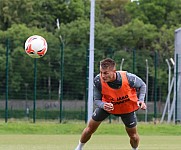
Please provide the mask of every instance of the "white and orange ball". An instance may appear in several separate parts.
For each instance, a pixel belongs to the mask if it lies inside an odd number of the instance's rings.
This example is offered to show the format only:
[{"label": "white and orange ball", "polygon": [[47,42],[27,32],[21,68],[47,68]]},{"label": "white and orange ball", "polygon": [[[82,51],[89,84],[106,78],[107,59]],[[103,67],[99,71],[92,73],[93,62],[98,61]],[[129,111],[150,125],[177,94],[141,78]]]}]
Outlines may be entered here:
[{"label": "white and orange ball", "polygon": [[37,35],[32,35],[34,36],[31,36],[26,40],[25,45],[25,50],[28,55],[33,58],[39,58],[43,57],[46,53],[47,52],[47,48],[48,48],[46,40],[41,36]]}]

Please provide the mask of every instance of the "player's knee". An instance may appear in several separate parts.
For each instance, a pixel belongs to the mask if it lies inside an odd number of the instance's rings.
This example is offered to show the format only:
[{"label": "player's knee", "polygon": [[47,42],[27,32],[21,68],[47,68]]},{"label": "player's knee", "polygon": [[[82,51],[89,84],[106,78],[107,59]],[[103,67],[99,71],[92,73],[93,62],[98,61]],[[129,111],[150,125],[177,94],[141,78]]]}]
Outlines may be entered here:
[{"label": "player's knee", "polygon": [[133,134],[129,136],[131,137],[130,138],[134,141],[139,141],[139,135],[137,134]]},{"label": "player's knee", "polygon": [[95,131],[95,130],[89,127],[87,127],[85,131],[86,133],[86,134],[90,135],[94,133]]}]

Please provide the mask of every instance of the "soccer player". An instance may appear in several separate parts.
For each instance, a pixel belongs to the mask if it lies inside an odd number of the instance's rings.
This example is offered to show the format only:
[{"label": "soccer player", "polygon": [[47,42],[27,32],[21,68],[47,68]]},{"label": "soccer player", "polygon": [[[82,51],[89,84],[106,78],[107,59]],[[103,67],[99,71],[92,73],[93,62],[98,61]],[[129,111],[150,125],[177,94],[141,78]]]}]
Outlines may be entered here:
[{"label": "soccer player", "polygon": [[86,128],[83,131],[79,143],[75,149],[76,150],[82,150],[86,142],[90,139],[92,135],[97,129],[103,120],[111,114],[116,116],[120,116],[125,126],[125,129],[130,139],[130,144],[133,150],[138,150],[139,140],[140,142],[139,135],[137,129],[137,120],[135,112],[137,110],[140,108],[144,110],[146,109],[146,104],[144,103],[144,99],[146,91],[146,85],[143,80],[134,74],[124,71],[116,71],[116,65],[115,61],[109,58],[100,61],[100,73],[94,79],[94,104],[97,106]]}]

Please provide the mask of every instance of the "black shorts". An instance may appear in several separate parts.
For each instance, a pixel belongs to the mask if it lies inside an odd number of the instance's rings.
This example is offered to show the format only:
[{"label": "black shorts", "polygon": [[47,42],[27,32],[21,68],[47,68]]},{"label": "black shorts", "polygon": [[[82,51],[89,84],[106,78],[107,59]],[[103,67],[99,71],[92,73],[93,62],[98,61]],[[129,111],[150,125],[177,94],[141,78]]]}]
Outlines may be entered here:
[{"label": "black shorts", "polygon": [[[135,112],[130,112],[132,113],[124,114],[113,114],[113,115],[121,117],[121,118],[123,122],[126,127],[131,128],[135,127],[137,124],[137,118]],[[96,108],[92,116],[92,119],[95,121],[102,121],[107,118],[110,114],[111,113],[109,113],[103,109],[101,108]]]}]

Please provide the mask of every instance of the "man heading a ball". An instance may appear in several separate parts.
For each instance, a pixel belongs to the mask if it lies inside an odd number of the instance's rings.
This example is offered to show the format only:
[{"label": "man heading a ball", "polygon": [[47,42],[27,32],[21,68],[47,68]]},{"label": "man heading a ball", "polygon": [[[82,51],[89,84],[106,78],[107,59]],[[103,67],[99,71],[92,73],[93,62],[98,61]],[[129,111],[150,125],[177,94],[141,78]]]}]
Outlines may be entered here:
[{"label": "man heading a ball", "polygon": [[90,139],[92,135],[97,129],[103,120],[107,118],[111,114],[121,117],[122,120],[125,126],[126,131],[130,139],[130,143],[133,150],[138,150],[139,141],[140,141],[138,132],[137,131],[137,121],[135,111],[140,108],[144,110],[146,109],[146,104],[144,103],[144,99],[146,91],[146,84],[137,76],[128,72],[124,71],[116,71],[116,63],[110,57],[100,61],[100,73],[94,79],[94,102],[97,107],[94,112],[87,126],[83,131],[78,145],[75,150],[81,150],[86,142]]}]

